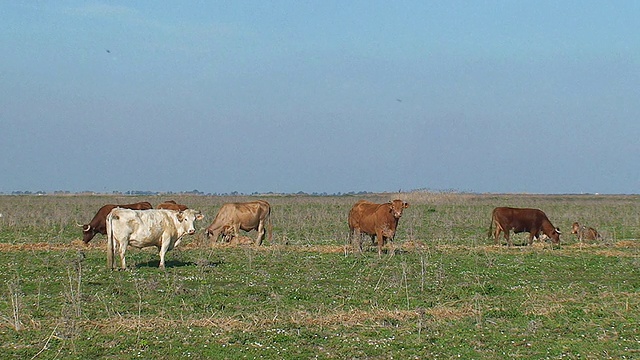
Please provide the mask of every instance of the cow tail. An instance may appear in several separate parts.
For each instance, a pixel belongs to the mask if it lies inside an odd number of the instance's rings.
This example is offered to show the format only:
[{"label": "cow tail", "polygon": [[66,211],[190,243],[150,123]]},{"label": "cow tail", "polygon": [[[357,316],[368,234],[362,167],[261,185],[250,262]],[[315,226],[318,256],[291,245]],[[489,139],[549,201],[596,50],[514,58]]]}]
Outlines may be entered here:
[{"label": "cow tail", "polygon": [[270,245],[271,244],[272,244],[272,235],[273,228],[272,230],[271,212],[271,208],[269,208],[269,211],[267,215],[267,237]]},{"label": "cow tail", "polygon": [[492,212],[492,216],[490,224],[487,235],[487,238],[491,238],[493,234],[494,215]]},{"label": "cow tail", "polygon": [[107,222],[106,226],[107,234],[107,269],[113,269],[114,257],[115,248],[114,243],[115,241],[113,236],[112,225],[112,217],[110,213],[107,217]]}]

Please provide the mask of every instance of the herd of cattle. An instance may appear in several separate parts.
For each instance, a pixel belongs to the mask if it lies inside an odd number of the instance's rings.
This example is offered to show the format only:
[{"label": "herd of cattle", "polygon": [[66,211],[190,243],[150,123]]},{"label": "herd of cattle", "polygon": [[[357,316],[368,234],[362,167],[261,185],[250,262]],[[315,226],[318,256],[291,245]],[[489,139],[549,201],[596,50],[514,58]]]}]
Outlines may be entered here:
[{"label": "herd of cattle", "polygon": [[[165,253],[179,245],[183,236],[195,234],[194,221],[203,219],[202,213],[170,200],[159,204],[154,210],[149,201],[122,205],[107,204],[100,208],[89,224],[82,225],[84,243],[91,241],[96,234],[100,233],[107,236],[107,264],[110,269],[115,268],[114,257],[117,253],[120,258],[120,268],[126,269],[125,251],[129,245],[138,248],[153,246],[158,247],[160,259],[160,269],[165,267]],[[270,242],[272,237],[271,206],[267,201],[259,200],[251,202],[227,203],[222,206],[212,222],[204,231],[207,236],[215,241],[250,243],[261,246],[266,234]],[[382,249],[386,241],[394,239],[399,221],[405,209],[410,206],[407,202],[398,199],[380,204],[362,200],[354,204],[348,215],[349,237],[351,243],[362,252],[362,235],[369,235],[373,244],[377,243],[378,255],[382,255]],[[536,238],[549,239],[555,244],[560,243],[560,229],[553,226],[544,212],[538,209],[498,207],[493,210],[488,236],[498,243],[501,232],[509,246],[513,245],[509,235],[511,231],[515,233],[529,232],[529,246]],[[601,239],[601,235],[594,229],[580,226],[577,222],[573,224],[572,233],[577,235],[580,241]],[[239,235],[239,230],[248,231],[257,230],[257,236],[255,240]]]}]

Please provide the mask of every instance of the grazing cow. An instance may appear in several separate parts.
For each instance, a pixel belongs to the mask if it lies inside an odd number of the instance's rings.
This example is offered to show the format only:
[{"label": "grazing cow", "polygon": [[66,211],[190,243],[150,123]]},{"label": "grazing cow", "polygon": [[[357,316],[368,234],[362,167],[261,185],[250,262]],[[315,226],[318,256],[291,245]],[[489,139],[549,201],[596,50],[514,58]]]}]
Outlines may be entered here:
[{"label": "grazing cow", "polygon": [[[498,207],[492,211],[492,220],[488,234],[489,238],[493,234],[495,243],[498,244],[498,239],[500,232],[504,232],[504,237],[507,241],[509,246],[513,245],[509,235],[511,229],[514,233],[529,232],[529,245],[533,244],[533,240],[539,236],[541,232],[550,238],[554,244],[559,244],[560,229],[553,226],[544,212],[538,209]],[[495,224],[495,230],[492,229]]]},{"label": "grazing cow", "polygon": [[131,204],[119,205],[107,204],[100,208],[89,224],[79,225],[83,227],[83,240],[85,244],[91,241],[96,234],[99,233],[106,235],[106,216],[115,208],[122,208],[140,210],[152,209],[152,205],[148,202],[140,202]]},{"label": "grazing cow", "polygon": [[174,200],[168,200],[164,202],[158,205],[157,205],[156,209],[165,209],[177,211],[183,211],[188,209],[189,208],[185,205],[176,203]]},{"label": "grazing cow", "polygon": [[378,204],[363,200],[358,201],[352,208],[349,213],[348,222],[350,230],[350,240],[355,236],[358,243],[359,250],[362,251],[362,233],[366,234],[371,236],[372,244],[377,236],[378,254],[381,255],[383,246],[386,239],[392,240],[394,239],[398,223],[402,215],[404,209],[408,207],[409,203],[397,199],[386,203]]},{"label": "grazing cow", "polygon": [[591,227],[580,226],[578,222],[574,222],[572,225],[572,230],[571,234],[576,234],[580,242],[586,239],[591,241],[596,240],[601,240],[602,238],[601,234],[599,234],[597,230]]},{"label": "grazing cow", "polygon": [[267,224],[268,239],[271,241],[272,235],[272,226],[270,217],[271,209],[269,202],[261,200],[241,203],[225,203],[218,212],[212,223],[204,231],[210,239],[212,236],[215,242],[222,233],[224,242],[230,240],[231,233],[235,237],[239,236],[238,230],[250,231],[253,230],[257,231],[256,245],[261,245],[265,236],[265,224]]},{"label": "grazing cow", "polygon": [[125,253],[128,245],[138,248],[155,246],[159,249],[160,261],[159,268],[164,269],[166,252],[178,246],[183,236],[187,234],[191,235],[195,234],[194,221],[202,219],[203,215],[198,211],[191,209],[178,212],[166,209],[140,210],[120,209],[116,208],[111,211],[107,218],[107,265],[109,269],[114,269],[114,255],[118,250],[121,262],[121,269],[126,269]]}]

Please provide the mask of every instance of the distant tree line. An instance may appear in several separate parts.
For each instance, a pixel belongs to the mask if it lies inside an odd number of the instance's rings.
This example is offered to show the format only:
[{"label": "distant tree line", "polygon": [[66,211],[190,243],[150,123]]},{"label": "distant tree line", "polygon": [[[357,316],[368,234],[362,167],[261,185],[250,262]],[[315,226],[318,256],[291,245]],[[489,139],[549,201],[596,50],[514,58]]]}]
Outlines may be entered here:
[{"label": "distant tree line", "polygon": [[[294,193],[283,193],[267,192],[265,193],[253,192],[249,194],[235,191],[224,193],[206,193],[196,190],[177,192],[164,192],[141,190],[129,190],[127,191],[112,191],[111,194],[116,195],[146,196],[169,195],[189,195],[212,196],[240,196],[249,195],[253,196],[266,195],[289,195],[312,196],[351,196],[371,194],[373,192],[365,191],[354,191],[342,193],[342,192],[333,193],[321,192],[315,192],[309,193],[302,191]],[[59,190],[57,190],[50,193],[43,191],[38,191],[34,192],[30,191],[12,191],[10,195],[45,195],[49,194],[58,195],[67,195],[98,194],[106,194],[101,192],[87,191],[74,192]]]}]

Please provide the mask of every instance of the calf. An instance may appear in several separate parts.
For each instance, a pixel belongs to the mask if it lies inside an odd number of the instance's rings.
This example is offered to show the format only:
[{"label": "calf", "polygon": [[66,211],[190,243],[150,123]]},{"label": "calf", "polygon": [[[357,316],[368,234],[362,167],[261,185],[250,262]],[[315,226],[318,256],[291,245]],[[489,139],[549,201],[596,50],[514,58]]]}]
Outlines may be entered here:
[{"label": "calf", "polygon": [[591,227],[580,226],[578,222],[574,222],[572,225],[572,234],[576,234],[580,242],[586,239],[591,241],[596,240],[601,240],[602,238],[601,234],[599,234],[597,230]]},{"label": "calf", "polygon": [[138,248],[153,246],[158,247],[160,258],[159,268],[165,269],[165,256],[166,252],[178,246],[183,236],[187,234],[191,235],[195,234],[194,221],[204,218],[199,211],[190,209],[178,212],[164,209],[156,210],[133,210],[116,208],[111,211],[107,217],[107,266],[111,269],[115,268],[114,255],[118,250],[121,262],[121,269],[126,269],[125,251],[128,245]]}]

